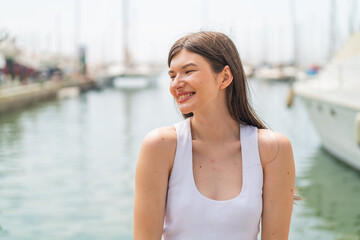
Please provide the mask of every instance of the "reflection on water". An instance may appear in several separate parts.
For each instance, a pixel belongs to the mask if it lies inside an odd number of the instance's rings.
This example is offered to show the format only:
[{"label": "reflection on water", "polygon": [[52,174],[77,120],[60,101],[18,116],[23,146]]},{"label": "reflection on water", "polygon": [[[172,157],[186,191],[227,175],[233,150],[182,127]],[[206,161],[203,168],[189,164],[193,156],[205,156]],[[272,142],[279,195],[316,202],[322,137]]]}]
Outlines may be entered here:
[{"label": "reflection on water", "polygon": [[[159,77],[158,88],[152,88],[139,91],[122,91],[115,89],[109,89],[98,92],[91,92],[74,99],[46,103],[0,117],[0,239],[19,240],[58,239],[90,240],[94,239],[132,239],[132,222],[135,163],[142,139],[146,133],[155,128],[172,124],[181,120],[175,109],[171,96],[168,92],[168,78],[165,73]],[[360,174],[335,160],[322,150],[319,139],[300,101],[295,101],[292,109],[286,109],[285,104],[288,84],[251,80],[251,86],[254,106],[270,127],[288,136],[292,143],[295,157],[297,174],[296,185],[301,187],[301,194],[306,199],[295,206],[291,228],[290,239],[343,239],[360,240]]]},{"label": "reflection on water", "polygon": [[0,211],[1,236],[7,239],[122,239],[131,239],[131,233],[132,196],[133,188],[131,183],[133,178],[132,174],[133,166],[126,156],[126,141],[132,137],[126,138],[126,122],[123,103],[123,97],[117,93],[111,94],[105,92],[101,93],[92,93],[76,99],[71,99],[61,102],[56,101],[31,108],[21,113],[7,115],[2,117],[0,127],[1,131],[17,132],[18,136],[9,138],[5,134],[1,134],[0,158],[1,162],[0,177]]},{"label": "reflection on water", "polygon": [[[335,232],[339,235],[343,235],[349,237],[346,239],[359,239],[360,235],[360,172],[354,170],[345,165],[331,156],[320,147],[311,159],[313,163],[312,167],[300,178],[308,182],[302,186],[302,192],[306,199],[305,204],[312,210],[305,213],[310,216],[315,216],[325,220],[323,224],[317,226],[318,228]],[[352,236],[354,238],[348,238]]]}]

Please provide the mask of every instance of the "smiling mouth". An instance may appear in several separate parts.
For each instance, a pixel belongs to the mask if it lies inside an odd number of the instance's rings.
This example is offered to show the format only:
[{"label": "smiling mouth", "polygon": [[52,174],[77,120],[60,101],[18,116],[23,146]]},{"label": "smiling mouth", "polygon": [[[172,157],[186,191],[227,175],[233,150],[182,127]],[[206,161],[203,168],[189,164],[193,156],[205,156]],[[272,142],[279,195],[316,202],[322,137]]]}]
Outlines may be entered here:
[{"label": "smiling mouth", "polygon": [[184,95],[179,96],[178,99],[179,103],[183,103],[184,102],[190,98],[196,93],[194,92],[189,93]]}]

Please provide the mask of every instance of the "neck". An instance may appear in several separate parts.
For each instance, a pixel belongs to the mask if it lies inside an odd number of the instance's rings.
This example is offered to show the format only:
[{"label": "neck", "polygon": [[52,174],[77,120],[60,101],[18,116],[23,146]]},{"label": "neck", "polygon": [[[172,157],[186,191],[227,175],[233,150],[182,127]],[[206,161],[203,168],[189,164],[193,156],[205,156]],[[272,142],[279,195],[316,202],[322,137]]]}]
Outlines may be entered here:
[{"label": "neck", "polygon": [[191,128],[193,139],[194,139],[206,142],[223,142],[230,141],[239,140],[240,136],[239,130],[240,126],[230,115],[226,107],[218,108],[206,114],[204,113],[195,113],[191,120]]}]

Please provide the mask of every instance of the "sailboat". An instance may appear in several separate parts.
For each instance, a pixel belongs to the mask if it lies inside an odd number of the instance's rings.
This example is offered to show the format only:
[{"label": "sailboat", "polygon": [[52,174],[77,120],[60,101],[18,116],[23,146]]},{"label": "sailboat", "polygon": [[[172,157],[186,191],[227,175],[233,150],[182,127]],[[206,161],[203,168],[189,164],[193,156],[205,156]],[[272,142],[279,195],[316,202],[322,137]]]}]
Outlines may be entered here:
[{"label": "sailboat", "polygon": [[326,150],[347,164],[359,170],[360,170],[360,71],[360,32],[352,34],[345,43],[316,78],[297,82],[293,86],[295,94],[303,101]]},{"label": "sailboat", "polygon": [[129,49],[129,0],[123,0],[123,4],[122,8],[123,14],[123,42],[124,60],[123,65],[121,68],[122,70],[116,74],[113,80],[113,86],[116,88],[126,90],[134,90],[146,88],[151,87],[156,85],[155,78],[151,76],[154,71],[147,65],[141,65],[134,62]]}]

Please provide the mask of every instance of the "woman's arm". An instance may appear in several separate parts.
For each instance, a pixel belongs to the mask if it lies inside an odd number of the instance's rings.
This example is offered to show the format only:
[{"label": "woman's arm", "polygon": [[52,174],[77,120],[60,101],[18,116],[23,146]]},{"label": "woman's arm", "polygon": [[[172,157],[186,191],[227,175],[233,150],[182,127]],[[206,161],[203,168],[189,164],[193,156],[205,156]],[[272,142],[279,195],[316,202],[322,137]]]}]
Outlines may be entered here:
[{"label": "woman's arm", "polygon": [[264,134],[259,139],[259,147],[263,165],[264,180],[263,191],[263,202],[262,227],[261,240],[283,240],[288,239],[292,211],[294,199],[295,170],[293,153],[291,144],[287,137],[279,133],[269,132],[271,130],[266,130],[268,134]]},{"label": "woman's arm", "polygon": [[143,141],[137,163],[135,177],[134,221],[134,240],[160,240],[162,235],[164,219],[166,199],[167,190],[169,175],[171,170],[176,148],[176,131],[171,127],[167,127],[154,130],[147,135]]}]

